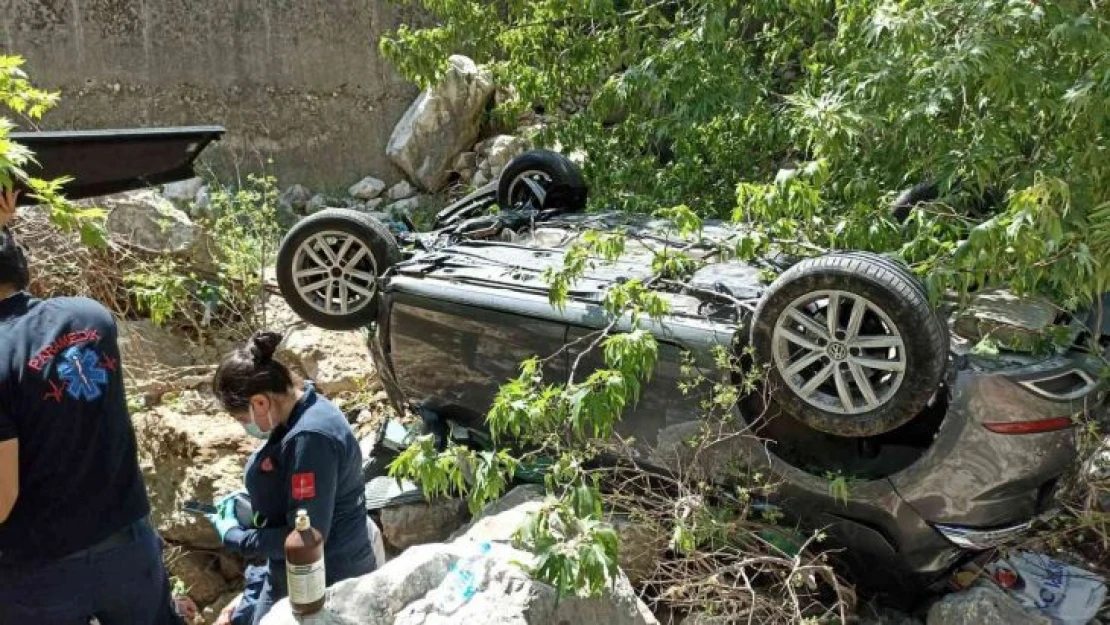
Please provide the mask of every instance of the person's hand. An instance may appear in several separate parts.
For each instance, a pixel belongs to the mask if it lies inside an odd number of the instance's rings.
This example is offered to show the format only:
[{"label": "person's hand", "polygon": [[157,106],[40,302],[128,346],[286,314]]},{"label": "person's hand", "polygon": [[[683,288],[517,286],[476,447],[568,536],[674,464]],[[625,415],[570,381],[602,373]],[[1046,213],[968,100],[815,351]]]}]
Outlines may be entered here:
[{"label": "person's hand", "polygon": [[241,594],[231,600],[221,611],[214,625],[231,625],[231,618],[242,596]]},{"label": "person's hand", "polygon": [[4,227],[15,217],[16,209],[16,201],[20,191],[4,190],[0,193],[0,228]]},{"label": "person's hand", "polygon": [[228,496],[221,500],[217,505],[217,513],[204,515],[212,523],[218,534],[221,542],[225,540],[227,533],[232,529],[240,527],[238,520],[235,513],[235,500],[233,496]]},{"label": "person's hand", "polygon": [[183,618],[186,623],[193,623],[196,619],[198,611],[196,604],[191,597],[184,595],[179,595],[174,597],[175,608],[179,616]]}]

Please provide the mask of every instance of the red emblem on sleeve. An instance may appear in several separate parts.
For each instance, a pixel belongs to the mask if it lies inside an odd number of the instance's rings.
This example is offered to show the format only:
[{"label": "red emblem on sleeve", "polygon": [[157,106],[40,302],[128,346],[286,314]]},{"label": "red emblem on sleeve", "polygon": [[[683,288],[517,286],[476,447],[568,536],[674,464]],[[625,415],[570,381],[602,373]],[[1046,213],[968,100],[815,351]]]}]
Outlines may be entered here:
[{"label": "red emblem on sleeve", "polygon": [[274,468],[273,460],[268,456],[263,459],[261,463],[260,468],[262,472],[272,472]]},{"label": "red emblem on sleeve", "polygon": [[306,473],[300,473],[292,475],[292,498],[295,500],[302,500],[313,499],[315,496],[315,476],[311,471]]}]

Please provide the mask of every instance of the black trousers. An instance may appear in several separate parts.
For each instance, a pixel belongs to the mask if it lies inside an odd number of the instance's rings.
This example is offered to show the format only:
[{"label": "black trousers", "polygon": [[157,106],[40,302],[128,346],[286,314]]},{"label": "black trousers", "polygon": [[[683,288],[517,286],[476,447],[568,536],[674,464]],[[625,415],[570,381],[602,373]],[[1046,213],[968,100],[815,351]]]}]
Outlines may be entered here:
[{"label": "black trousers", "polygon": [[0,569],[0,625],[86,625],[97,622],[101,625],[178,625],[182,622],[174,609],[168,576],[162,561],[163,542],[144,519],[135,523],[107,542],[59,560],[33,566],[8,565]]}]

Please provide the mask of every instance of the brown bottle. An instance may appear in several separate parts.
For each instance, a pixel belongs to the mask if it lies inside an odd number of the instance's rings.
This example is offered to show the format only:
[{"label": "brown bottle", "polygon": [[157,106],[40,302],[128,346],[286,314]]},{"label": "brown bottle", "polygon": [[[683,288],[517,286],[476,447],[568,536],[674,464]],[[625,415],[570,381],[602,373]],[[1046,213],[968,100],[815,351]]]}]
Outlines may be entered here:
[{"label": "brown bottle", "polygon": [[295,526],[286,539],[284,545],[289,596],[292,612],[297,615],[308,615],[319,611],[324,607],[326,585],[322,535],[312,527],[306,510],[300,509],[296,513]]}]

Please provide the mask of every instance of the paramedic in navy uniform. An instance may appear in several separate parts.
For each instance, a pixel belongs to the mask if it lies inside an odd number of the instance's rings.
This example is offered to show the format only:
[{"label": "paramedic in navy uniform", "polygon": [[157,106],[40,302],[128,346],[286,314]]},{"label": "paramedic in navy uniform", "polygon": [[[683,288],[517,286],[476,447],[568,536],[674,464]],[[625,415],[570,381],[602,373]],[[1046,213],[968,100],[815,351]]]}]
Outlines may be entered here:
[{"label": "paramedic in navy uniform", "polygon": [[218,513],[210,517],[225,546],[246,556],[266,558],[266,565],[249,567],[246,573],[247,585],[229,620],[235,625],[258,624],[276,601],[288,595],[283,543],[292,529],[297,509],[307,509],[312,525],[323,535],[327,585],[371,572],[376,566],[367,525],[361,450],[345,415],[308,382],[296,387],[288,369],[272,357],[283,337],[276,333],[260,332],[221,363],[214,376],[213,390],[223,407],[253,436],[265,441],[247,461],[244,483],[258,527],[242,528],[235,513],[235,502],[231,495],[217,504]]},{"label": "paramedic in navy uniform", "polygon": [[91,299],[62,297],[39,300],[25,292],[29,279],[26,256],[6,226],[15,214],[14,194],[0,190],[0,625],[150,625],[180,622],[173,611],[168,578],[162,563],[162,543],[147,521],[150,507],[137,457],[136,441],[125,398],[115,320],[108,310]]}]

